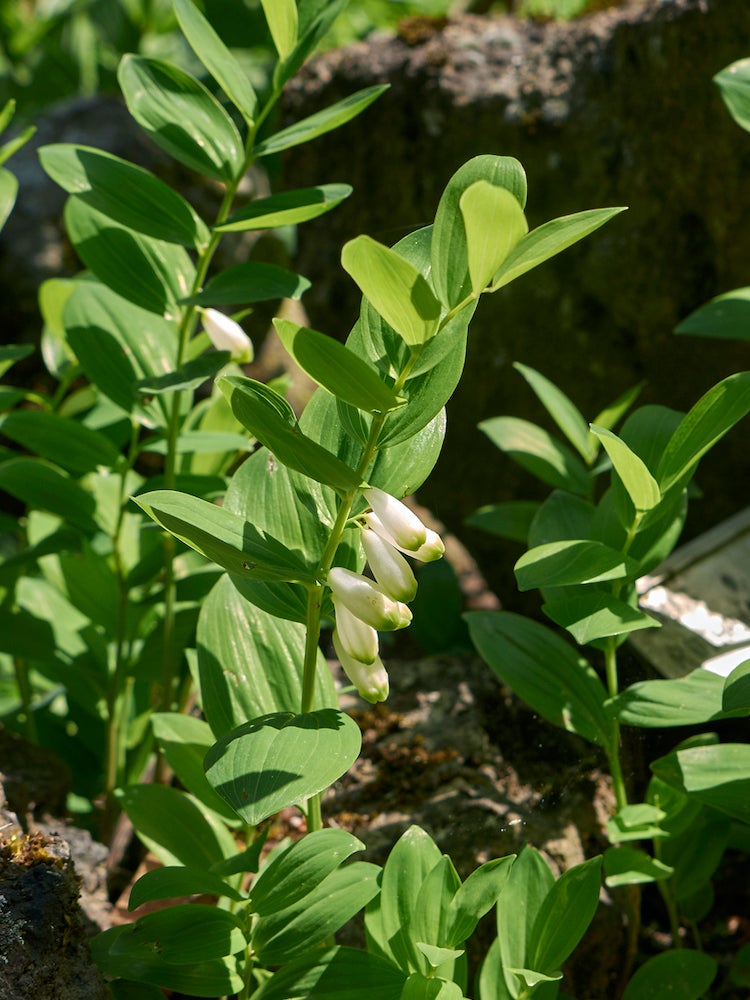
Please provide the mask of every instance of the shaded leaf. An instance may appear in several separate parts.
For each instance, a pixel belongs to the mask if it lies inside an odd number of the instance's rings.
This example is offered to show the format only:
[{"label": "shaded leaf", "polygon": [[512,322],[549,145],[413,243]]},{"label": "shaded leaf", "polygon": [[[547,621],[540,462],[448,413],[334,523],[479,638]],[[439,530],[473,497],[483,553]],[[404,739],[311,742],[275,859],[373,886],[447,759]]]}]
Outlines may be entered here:
[{"label": "shaded leaf", "polygon": [[604,855],[604,866],[605,882],[608,887],[613,888],[618,886],[644,884],[668,878],[673,874],[674,869],[656,859],[649,856],[643,851],[633,847],[620,846],[607,849]]},{"label": "shaded leaf", "polygon": [[514,363],[513,367],[521,374],[557,425],[587,464],[591,464],[596,458],[598,451],[597,442],[590,433],[588,425],[579,410],[565,394],[552,382],[536,370],[520,363]]},{"label": "shaded leaf", "polygon": [[597,541],[581,539],[552,542],[529,549],[516,563],[514,569],[518,586],[521,591],[544,587],[564,586],[570,584],[585,584],[624,578],[634,571],[634,565],[627,557]]},{"label": "shaded leaf", "polygon": [[654,773],[669,784],[703,803],[746,823],[750,822],[750,744],[726,744],[691,747],[675,751],[653,762],[651,766]]},{"label": "shaded leaf", "polygon": [[137,880],[130,891],[128,909],[132,911],[145,903],[156,900],[176,898],[199,894],[203,895],[224,896],[240,902],[247,897],[218,876],[204,869],[180,866],[166,866],[148,871]]},{"label": "shaded leaf", "polygon": [[734,62],[714,76],[714,80],[731,115],[739,126],[750,132],[750,59],[744,58]]},{"label": "shaded leaf", "polygon": [[299,299],[310,286],[310,282],[305,278],[277,265],[251,261],[225,269],[210,280],[202,291],[186,299],[186,302],[205,306],[228,305],[240,305],[283,298]]},{"label": "shaded leaf", "polygon": [[359,949],[335,947],[322,951],[318,949],[312,954],[286,964],[269,979],[265,981],[253,995],[253,1000],[306,1000],[313,997],[317,1000],[362,1000],[362,983],[367,983],[368,1000],[400,1000],[406,976],[396,966],[380,957]]},{"label": "shaded leaf", "polygon": [[714,298],[696,310],[678,324],[675,330],[676,334],[682,334],[741,340],[750,340],[750,288],[744,286]]},{"label": "shaded leaf", "polygon": [[598,590],[589,592],[573,594],[558,600],[548,600],[543,606],[544,613],[554,622],[564,628],[582,645],[604,638],[627,634],[637,630],[660,627],[660,622],[649,615],[610,594]]},{"label": "shaded leaf", "polygon": [[512,417],[495,417],[480,423],[479,428],[497,447],[508,454],[523,467],[549,485],[584,496],[590,493],[591,481],[586,467],[577,456],[564,445],[553,438],[543,429],[528,421]]},{"label": "shaded leaf", "polygon": [[465,520],[466,525],[515,541],[527,543],[530,528],[533,521],[540,508],[540,504],[536,502],[518,501],[488,505],[477,510]]},{"label": "shaded leaf", "polygon": [[724,678],[704,669],[696,669],[684,678],[664,680],[660,679],[640,682],[632,685],[608,702],[607,706],[621,722],[646,728],[695,725],[728,717],[750,714],[750,704],[733,712],[722,705]]}]

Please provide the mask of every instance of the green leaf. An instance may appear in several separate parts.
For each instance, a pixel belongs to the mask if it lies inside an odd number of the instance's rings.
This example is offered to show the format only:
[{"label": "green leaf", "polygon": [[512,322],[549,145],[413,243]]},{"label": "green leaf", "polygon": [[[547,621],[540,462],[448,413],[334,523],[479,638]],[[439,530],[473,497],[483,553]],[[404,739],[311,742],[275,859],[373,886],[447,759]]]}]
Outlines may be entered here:
[{"label": "green leaf", "polygon": [[[280,621],[274,616],[248,602],[235,587],[230,577],[222,577],[204,602],[199,616],[197,637],[201,700],[204,712],[216,738],[225,736],[246,720],[279,711],[295,711],[301,703],[305,637],[303,624]],[[314,708],[332,707],[337,703],[331,674],[321,650],[318,654]],[[301,605],[304,619],[304,600]]]},{"label": "green leaf", "polygon": [[67,341],[85,375],[98,390],[113,403],[126,413],[135,415],[138,408],[137,377],[127,352],[111,333],[91,327],[71,327],[67,335]]},{"label": "green leaf", "polygon": [[622,723],[648,728],[694,725],[729,717],[750,714],[750,705],[734,711],[723,707],[724,678],[704,669],[695,669],[686,677],[677,679],[644,681],[632,685],[607,703],[607,707]]},{"label": "green leaf", "polygon": [[631,847],[614,847],[608,849],[604,855],[604,869],[606,885],[611,888],[626,885],[644,884],[669,878],[673,873],[673,868],[647,855],[644,851]]},{"label": "green leaf", "polygon": [[205,306],[228,305],[241,305],[283,298],[299,299],[310,286],[310,282],[305,278],[277,265],[251,261],[228,268],[212,278],[201,292],[186,299],[187,303]]},{"label": "green leaf", "polygon": [[485,154],[473,158],[463,165],[450,179],[440,200],[436,213],[431,248],[431,276],[437,295],[442,304],[449,308],[456,306],[470,295],[472,290],[469,273],[467,239],[463,215],[460,208],[460,200],[465,191],[477,182],[482,181],[498,188],[508,190],[516,198],[522,210],[526,202],[526,178],[521,164],[514,158]]},{"label": "green leaf", "polygon": [[590,210],[552,220],[529,233],[518,244],[505,260],[495,276],[491,290],[495,291],[588,235],[627,208],[621,207]]},{"label": "green leaf", "polygon": [[684,903],[703,890],[710,882],[721,863],[730,841],[732,821],[727,815],[708,808],[699,807],[699,813],[693,816],[687,828],[677,834],[671,832],[663,844],[660,859],[675,869],[671,884],[675,898],[684,910]]},{"label": "green leaf", "polygon": [[480,612],[465,614],[472,640],[479,653],[497,675],[536,711],[549,721],[594,742],[606,745],[610,739],[611,723],[604,708],[606,692],[596,673],[565,641],[543,626],[519,615],[506,612]]},{"label": "green leaf", "polygon": [[82,261],[100,280],[120,296],[140,307],[156,314],[172,319],[180,315],[179,301],[187,295],[195,280],[195,270],[186,250],[182,247],[141,235],[116,223],[86,203],[77,194],[69,197],[65,209],[65,223],[69,237]]},{"label": "green leaf", "polygon": [[659,487],[643,461],[627,446],[623,440],[610,431],[592,424],[591,431],[600,440],[637,511],[643,513],[657,506],[661,498]]},{"label": "green leaf", "polygon": [[663,494],[674,484],[693,472],[701,457],[739,421],[750,411],[750,372],[742,372],[728,377],[713,387],[691,408],[674,433],[662,457],[657,474],[659,485]]},{"label": "green leaf", "polygon": [[192,548],[242,578],[272,581],[287,580],[313,582],[314,578],[310,568],[274,538],[259,531],[252,525],[226,509],[196,497],[167,490],[161,490],[139,495],[134,500],[150,517]]},{"label": "green leaf", "polygon": [[750,822],[750,744],[722,744],[695,747],[677,750],[653,762],[651,766],[654,773],[669,784],[702,802],[745,823]]},{"label": "green leaf", "polygon": [[214,227],[214,232],[258,231],[299,224],[316,218],[333,209],[351,195],[353,188],[347,184],[327,184],[314,187],[286,192],[257,200],[240,209],[219,225]]},{"label": "green leaf", "polygon": [[514,363],[513,367],[521,374],[557,425],[588,465],[595,461],[598,451],[598,445],[580,411],[564,393],[549,380],[534,369],[520,363]]},{"label": "green leaf", "polygon": [[251,909],[261,917],[269,917],[301,901],[314,892],[319,884],[355,852],[363,850],[365,845],[346,830],[328,828],[313,832],[274,855],[257,879],[253,882],[251,890]]},{"label": "green leaf", "polygon": [[450,903],[448,918],[448,943],[452,948],[463,944],[473,933],[479,920],[499,900],[508,880],[512,865],[516,859],[514,854],[510,856],[486,862],[473,871],[459,888]]},{"label": "green leaf", "polygon": [[713,79],[719,88],[722,97],[733,119],[746,131],[750,131],[750,59],[745,58],[734,62],[715,75]]},{"label": "green leaf", "polygon": [[[454,962],[466,953],[461,949],[455,949],[430,945],[419,941],[415,943],[417,949],[427,960],[431,969],[435,970],[449,962]],[[460,989],[458,994],[461,995]]]},{"label": "green leaf", "polygon": [[[151,377],[139,380],[136,384],[139,392],[145,395],[151,395],[196,389],[219,371],[226,366],[230,359],[230,351],[213,351],[185,363],[179,370],[156,377]],[[243,450],[247,443],[243,438],[241,446]],[[207,432],[194,432],[195,435],[199,434]]]},{"label": "green leaf", "polygon": [[[498,947],[491,960],[491,966],[496,970],[491,992],[483,990],[484,1000],[494,1000],[496,990],[500,997],[516,997],[518,992],[516,979],[508,972],[505,976],[502,969],[521,968],[525,967],[533,945],[533,930],[544,901],[551,890],[555,880],[548,863],[536,849],[528,845],[523,848],[511,869],[507,884],[503,892],[502,904],[497,907]],[[485,971],[483,977],[485,983],[489,973]]]},{"label": "green leaf", "polygon": [[716,297],[692,313],[674,329],[677,334],[695,335],[721,339],[750,340],[750,287],[743,287]]},{"label": "green leaf", "polygon": [[298,24],[297,6],[295,0],[260,0],[279,58],[282,62],[288,57],[294,48],[297,40]]},{"label": "green leaf", "polygon": [[0,167],[0,230],[3,227],[12,210],[15,203],[18,189],[18,182],[15,176],[11,172],[4,168]]},{"label": "green leaf", "polygon": [[531,422],[517,418],[500,416],[481,422],[478,427],[494,444],[530,472],[549,485],[588,497],[591,487],[591,480],[586,467],[570,449],[550,436],[546,431]]},{"label": "green leaf", "polygon": [[118,70],[118,80],[131,115],[156,144],[184,165],[219,181],[230,182],[238,177],[244,166],[245,157],[243,143],[232,120],[219,103],[199,81],[170,63],[128,54],[123,57]]},{"label": "green leaf", "polygon": [[32,509],[45,511],[58,516],[88,535],[96,531],[94,498],[61,470],[42,460],[31,458],[14,458],[0,463],[0,489],[26,504]]},{"label": "green leaf", "polygon": [[377,85],[360,90],[329,107],[278,132],[259,144],[254,151],[257,158],[277,153],[309,141],[337,128],[357,116],[387,89],[389,85]]},{"label": "green leaf", "polygon": [[30,356],[34,353],[34,346],[30,344],[11,344],[0,347],[0,377],[4,375],[16,362]]},{"label": "green leaf", "polygon": [[470,185],[459,198],[459,205],[465,226],[468,270],[473,294],[478,295],[484,291],[495,273],[529,229],[523,210],[512,192],[503,187],[498,187],[482,179]]},{"label": "green leaf", "polygon": [[663,1000],[666,996],[673,997],[677,1000],[696,1000],[705,995],[716,975],[717,967],[716,961],[705,953],[682,948],[654,956],[645,962],[631,977],[623,995],[623,1000]]},{"label": "green leaf", "polygon": [[145,903],[156,900],[169,899],[194,895],[210,895],[218,897],[226,897],[239,902],[246,899],[246,895],[237,890],[218,876],[201,868],[167,866],[148,871],[135,882],[129,896],[128,909],[132,911]]},{"label": "green leaf", "polygon": [[336,456],[301,432],[291,409],[284,399],[262,384],[250,379],[233,376],[226,376],[219,379],[217,383],[228,401],[236,418],[282,462],[291,468],[317,481],[344,491],[355,489],[361,482],[360,476]]},{"label": "green leaf", "polygon": [[750,659],[737,666],[725,680],[722,695],[722,709],[725,713],[734,712],[741,712],[744,716],[750,708]]},{"label": "green leaf", "polygon": [[183,966],[225,957],[244,950],[248,943],[241,929],[239,918],[224,909],[206,904],[191,903],[187,904],[175,904],[140,917],[133,926],[131,933],[118,938],[112,949],[114,954],[132,956],[136,961],[140,952],[151,953],[156,952],[165,963]]},{"label": "green leaf", "polygon": [[[421,956],[421,972],[426,975],[434,968],[439,968],[442,962],[433,967],[430,957],[424,951],[425,946],[444,950],[448,949],[450,922],[450,906],[461,884],[459,877],[451,860],[447,855],[443,855],[424,880],[416,900],[414,912],[409,930],[409,937],[417,955]],[[453,962],[460,954],[443,960]]]},{"label": "green leaf", "polygon": [[265,981],[253,995],[253,1000],[343,1000],[362,1000],[362,984],[367,983],[367,1000],[400,1000],[406,976],[390,962],[368,952],[353,948],[335,947],[322,951],[318,949],[311,955],[286,964],[269,979]]},{"label": "green leaf", "polygon": [[428,978],[418,973],[413,973],[408,979],[404,985],[400,1000],[464,1000],[464,996],[460,987],[454,982],[438,978]]},{"label": "green leaf", "polygon": [[593,642],[598,639],[623,635],[640,629],[660,627],[660,622],[646,613],[607,593],[597,590],[584,593],[577,593],[558,600],[549,600],[543,606],[544,613],[554,622],[564,628],[582,645]]},{"label": "green leaf", "polygon": [[200,12],[191,0],[173,0],[174,10],[183,33],[196,55],[249,124],[253,123],[257,101],[254,90],[243,69],[208,21]]},{"label": "green leaf", "polygon": [[511,540],[527,543],[531,525],[540,508],[540,504],[536,502],[518,501],[488,505],[480,508],[466,519],[465,524]]},{"label": "green leaf", "polygon": [[[232,432],[220,431],[202,431],[182,431],[178,436],[175,447],[176,454],[189,454],[193,455],[208,454],[213,454],[217,452],[243,452],[251,448],[252,444],[245,435]],[[146,439],[138,451],[166,455],[170,446],[167,437],[154,437]]]},{"label": "green leaf", "polygon": [[131,820],[141,840],[166,865],[182,865],[207,871],[213,865],[234,854],[236,850],[232,836],[223,825],[211,823],[205,814],[190,797],[172,787],[155,784],[130,785],[116,794],[120,804]]},{"label": "green leaf", "polygon": [[637,840],[643,840],[671,836],[668,832],[660,827],[660,823],[667,815],[665,811],[650,803],[639,803],[624,806],[607,821],[607,832],[609,840],[613,844]]},{"label": "green leaf", "polygon": [[165,183],[146,170],[109,153],[83,145],[61,143],[44,146],[39,151],[40,161],[47,174],[69,194],[75,194],[81,201],[122,226],[158,240],[185,245],[197,249],[207,244],[210,238],[209,230],[186,200]]},{"label": "green leaf", "polygon": [[0,433],[43,458],[59,463],[63,468],[76,474],[92,471],[100,466],[111,469],[119,463],[120,453],[106,436],[74,420],[43,411],[18,410],[0,417]]},{"label": "green leaf", "polygon": [[629,389],[610,404],[605,407],[596,417],[593,423],[604,428],[611,430],[625,414],[635,401],[646,384],[645,382],[640,382]]},{"label": "green leaf", "polygon": [[533,969],[555,978],[561,966],[581,940],[593,917],[598,904],[600,891],[602,858],[597,857],[568,869],[550,889],[539,909],[530,938],[527,962]]},{"label": "green leaf", "polygon": [[620,553],[597,541],[581,539],[553,542],[537,546],[529,550],[515,563],[514,570],[518,586],[521,591],[537,588],[563,586],[571,584],[586,584],[625,578],[634,572],[634,563]]},{"label": "green leaf", "polygon": [[274,713],[249,722],[223,737],[208,753],[205,760],[206,773],[210,783],[238,813],[248,825],[255,825],[284,808],[299,803],[330,786],[351,766],[360,751],[361,737],[357,724],[346,715],[334,709],[323,709],[298,715],[291,712]]},{"label": "green leaf", "polygon": [[375,369],[358,355],[331,337],[284,319],[275,318],[274,326],[287,352],[310,377],[334,395],[365,411],[372,413],[382,413],[399,407],[403,402],[383,380]]},{"label": "green leaf", "polygon": [[431,339],[437,331],[440,315],[440,305],[424,277],[411,263],[395,251],[365,236],[360,236],[344,245],[341,257],[342,265],[377,311],[410,347],[418,347]]}]

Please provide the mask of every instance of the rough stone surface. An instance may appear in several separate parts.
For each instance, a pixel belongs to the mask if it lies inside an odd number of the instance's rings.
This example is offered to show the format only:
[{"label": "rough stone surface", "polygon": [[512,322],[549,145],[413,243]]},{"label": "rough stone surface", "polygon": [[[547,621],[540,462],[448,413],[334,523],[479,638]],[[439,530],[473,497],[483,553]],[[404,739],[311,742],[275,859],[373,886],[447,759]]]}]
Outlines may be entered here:
[{"label": "rough stone surface", "polygon": [[[525,165],[529,184],[528,216],[532,227],[557,216],[596,207],[626,204],[630,209],[603,229],[481,304],[473,325],[465,377],[450,404],[448,438],[438,469],[419,496],[450,528],[463,532],[505,604],[515,599],[508,550],[460,524],[480,504],[532,495],[531,483],[475,429],[479,420],[505,413],[537,420],[545,416],[511,363],[521,360],[557,380],[589,420],[616,396],[641,379],[648,380],[641,399],[687,410],[718,379],[748,366],[746,346],[673,336],[675,323],[713,295],[747,283],[750,254],[750,203],[747,196],[750,138],[731,121],[712,82],[712,75],[750,51],[750,6],[743,0],[636,0],[567,24],[470,17],[412,36],[377,39],[317,58],[293,85],[286,104],[289,121],[310,113],[362,87],[388,81],[392,89],[359,117],[331,135],[285,155],[285,178],[289,188],[336,180],[352,183],[355,194],[335,212],[300,228],[298,269],[314,281],[305,301],[313,325],[343,338],[356,318],[359,292],[337,263],[342,243],[363,231],[389,244],[432,219],[442,188],[461,163],[479,153],[513,154]],[[704,463],[699,480],[708,491],[690,530],[695,534],[745,503],[746,448],[737,431]]]}]

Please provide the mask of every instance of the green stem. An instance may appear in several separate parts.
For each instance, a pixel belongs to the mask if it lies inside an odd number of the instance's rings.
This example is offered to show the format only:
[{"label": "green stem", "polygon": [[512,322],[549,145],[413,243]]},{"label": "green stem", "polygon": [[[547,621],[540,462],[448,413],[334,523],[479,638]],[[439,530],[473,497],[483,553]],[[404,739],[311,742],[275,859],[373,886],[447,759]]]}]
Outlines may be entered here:
[{"label": "green stem", "polygon": [[32,689],[29,677],[28,669],[25,659],[20,657],[13,657],[14,672],[25,716],[25,725],[26,735],[30,742],[34,743],[38,742],[36,723],[32,708]]},{"label": "green stem", "polygon": [[[618,811],[622,810],[628,803],[627,795],[622,768],[620,752],[621,748],[620,725],[618,719],[613,719],[611,725],[610,745],[606,748],[611,772]],[[614,698],[618,692],[618,679],[616,653],[617,646],[615,638],[608,638],[605,648],[605,669],[608,692],[610,698]]]},{"label": "green stem", "polygon": [[[680,929],[680,921],[675,898],[672,887],[671,879],[659,879],[656,883],[659,892],[662,897],[668,916],[674,949],[681,949],[683,945]],[[653,839],[653,854],[657,860],[661,860],[662,856],[661,844],[658,839]]]}]

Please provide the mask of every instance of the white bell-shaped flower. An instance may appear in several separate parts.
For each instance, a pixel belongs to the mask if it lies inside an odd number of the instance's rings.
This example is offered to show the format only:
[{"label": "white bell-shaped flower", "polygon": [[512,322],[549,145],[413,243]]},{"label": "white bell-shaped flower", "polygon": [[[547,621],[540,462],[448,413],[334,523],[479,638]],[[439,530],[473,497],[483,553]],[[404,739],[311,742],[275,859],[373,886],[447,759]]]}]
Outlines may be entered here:
[{"label": "white bell-shaped flower", "polygon": [[360,534],[366,559],[379,586],[393,599],[407,603],[413,600],[417,591],[417,582],[415,576],[406,560],[395,547],[369,528],[364,528]]},{"label": "white bell-shaped flower", "polygon": [[389,631],[404,628],[411,622],[412,614],[406,605],[391,598],[371,580],[342,567],[334,567],[329,571],[327,581],[333,593],[334,599],[347,607],[355,617],[378,630]]},{"label": "white bell-shaped flower", "polygon": [[201,309],[203,328],[217,350],[230,351],[233,361],[242,364],[251,362],[254,354],[252,342],[239,324],[223,313],[213,308]]},{"label": "white bell-shaped flower", "polygon": [[431,529],[425,528],[426,540],[417,550],[410,550],[399,544],[388,530],[381,519],[375,512],[371,511],[362,516],[362,521],[378,535],[400,551],[422,562],[429,562],[434,561],[442,557],[445,551],[445,547],[438,533]]},{"label": "white bell-shaped flower", "polygon": [[371,488],[363,491],[363,495],[398,548],[411,552],[417,551],[426,541],[426,527],[413,511],[409,509],[406,505],[389,494],[377,488]]},{"label": "white bell-shaped flower", "polygon": [[356,688],[361,697],[371,703],[375,703],[385,701],[389,692],[389,682],[388,675],[382,662],[378,656],[372,664],[363,663],[350,656],[342,645],[341,638],[335,629],[333,635],[334,648],[341,664],[348,678]]},{"label": "white bell-shaped flower", "polygon": [[340,645],[350,657],[362,663],[371,664],[377,659],[379,650],[379,643],[377,631],[354,615],[343,603],[334,598],[333,602],[335,611],[336,627]]}]

